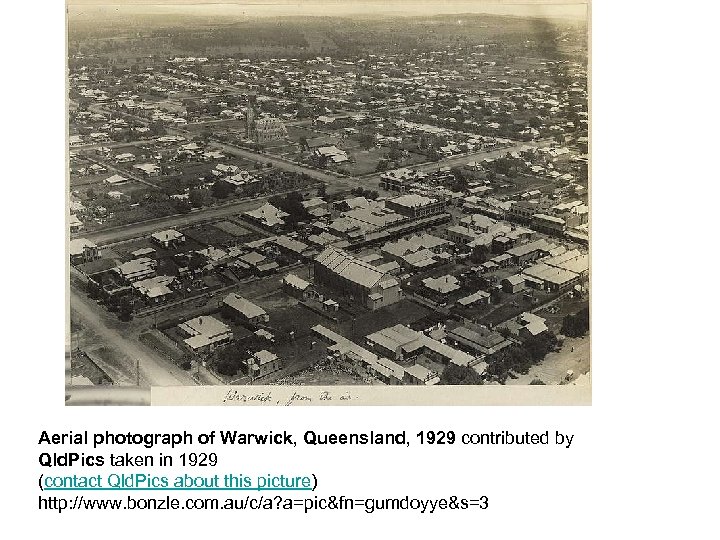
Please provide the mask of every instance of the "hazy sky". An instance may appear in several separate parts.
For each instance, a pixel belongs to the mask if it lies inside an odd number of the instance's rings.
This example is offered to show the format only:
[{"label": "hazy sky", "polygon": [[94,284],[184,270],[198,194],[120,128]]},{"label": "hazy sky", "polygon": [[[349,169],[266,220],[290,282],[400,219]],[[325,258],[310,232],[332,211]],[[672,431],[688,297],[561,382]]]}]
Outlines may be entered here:
[{"label": "hazy sky", "polygon": [[542,17],[558,17],[579,20],[587,18],[587,2],[580,0],[551,1],[545,0],[515,0],[511,1],[495,0],[363,0],[359,1],[345,0],[254,0],[215,2],[204,0],[125,0],[121,3],[105,0],[66,0],[72,15],[114,11],[126,13],[173,13],[193,15],[238,16],[332,15],[363,15],[373,13],[414,16],[439,14],[478,13]]}]

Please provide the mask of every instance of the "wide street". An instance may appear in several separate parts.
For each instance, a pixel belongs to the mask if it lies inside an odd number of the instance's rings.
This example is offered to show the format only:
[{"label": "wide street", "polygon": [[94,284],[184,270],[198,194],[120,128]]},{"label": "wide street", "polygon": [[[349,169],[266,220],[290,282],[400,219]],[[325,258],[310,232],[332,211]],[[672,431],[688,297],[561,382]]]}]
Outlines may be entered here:
[{"label": "wide street", "polygon": [[220,149],[225,152],[245,159],[261,163],[270,163],[278,169],[291,172],[306,174],[314,179],[321,181],[327,184],[328,193],[332,194],[337,192],[346,191],[357,186],[357,181],[351,178],[331,174],[285,160],[271,154],[255,152],[217,141],[213,141],[210,146]]},{"label": "wide street", "polygon": [[220,205],[194,210],[187,214],[178,214],[109,228],[94,232],[84,232],[72,234],[72,238],[80,237],[88,239],[101,246],[130,239],[146,236],[163,229],[185,227],[204,222],[215,221],[253,209],[261,205],[265,201],[276,194],[256,198],[239,200]]},{"label": "wide street", "polygon": [[[73,234],[72,237],[81,236],[101,245],[144,236],[163,229],[185,227],[201,222],[214,221],[258,207],[273,195],[267,195],[261,197],[230,202],[225,204],[194,210],[187,214],[180,214],[109,228],[95,232]],[[380,179],[380,172],[359,178],[341,177],[284,160],[268,154],[262,154],[220,142],[213,142],[213,146],[233,155],[261,163],[271,162],[278,169],[306,174],[314,179],[326,184],[328,193],[348,191],[362,182],[364,186],[376,186]],[[451,157],[435,162],[412,167],[425,172],[435,171],[442,167],[462,165],[472,161],[479,161],[486,158],[496,158],[518,150],[523,146],[543,147],[549,145],[550,141],[545,140],[528,143],[522,143],[496,150],[486,150],[462,156]]]}]

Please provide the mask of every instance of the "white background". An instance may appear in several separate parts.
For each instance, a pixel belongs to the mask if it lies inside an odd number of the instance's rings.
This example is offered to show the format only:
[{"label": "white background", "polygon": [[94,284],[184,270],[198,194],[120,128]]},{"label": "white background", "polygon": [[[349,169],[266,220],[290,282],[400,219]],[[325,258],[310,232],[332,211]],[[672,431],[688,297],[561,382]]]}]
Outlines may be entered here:
[{"label": "white background", "polygon": [[[64,408],[62,385],[64,366],[64,32],[62,4],[50,2],[4,6],[2,99],[3,115],[3,368],[2,501],[3,529],[12,537],[125,538],[129,535],[192,538],[205,535],[381,538],[405,534],[417,537],[498,535],[504,538],[711,537],[710,517],[717,502],[717,404],[713,397],[717,382],[717,245],[717,35],[715,10],[699,2],[675,4],[669,9],[654,4],[597,2],[593,9],[592,133],[593,153],[593,406],[575,408],[491,407],[403,408]],[[491,506],[486,512],[400,513],[275,513],[169,512],[165,513],[53,512],[37,510],[38,442],[40,431],[104,430],[119,431],[208,431],[214,429],[317,431],[454,429],[457,433],[506,428],[515,431],[559,430],[576,434],[573,448],[419,447],[382,451],[375,447],[298,449],[218,449],[225,471],[247,474],[314,472],[320,479],[320,495],[443,497],[489,495]]]}]

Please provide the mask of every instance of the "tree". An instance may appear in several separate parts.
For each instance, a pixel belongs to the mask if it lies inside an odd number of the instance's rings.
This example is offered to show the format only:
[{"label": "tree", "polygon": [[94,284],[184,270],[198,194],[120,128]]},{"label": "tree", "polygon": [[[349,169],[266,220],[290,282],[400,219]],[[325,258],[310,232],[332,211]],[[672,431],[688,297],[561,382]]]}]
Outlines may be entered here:
[{"label": "tree", "polygon": [[367,133],[360,133],[357,138],[359,144],[362,149],[368,150],[375,145],[375,141],[373,136]]},{"label": "tree", "polygon": [[88,296],[92,299],[96,299],[100,298],[103,291],[101,284],[97,282],[93,279],[89,279],[87,283],[87,290]]},{"label": "tree", "polygon": [[303,198],[299,192],[290,192],[285,197],[279,196],[274,196],[269,199],[269,203],[289,214],[285,222],[291,226],[300,221],[308,220],[309,216],[308,212],[302,204]]},{"label": "tree", "polygon": [[120,320],[127,322],[132,320],[133,314],[133,304],[128,296],[123,296],[119,302],[119,315]]},{"label": "tree", "polygon": [[191,204],[187,200],[181,199],[174,199],[173,205],[178,212],[182,214],[186,214],[190,212],[192,208]]},{"label": "tree", "polygon": [[482,385],[483,381],[480,375],[473,369],[467,366],[461,366],[451,363],[443,370],[440,379],[440,384],[453,385]]},{"label": "tree", "polygon": [[387,156],[390,161],[396,161],[402,158],[402,151],[396,146],[392,146]]},{"label": "tree", "polygon": [[585,335],[589,330],[589,309],[586,307],[573,315],[569,314],[564,317],[561,332],[568,337],[580,337]]},{"label": "tree", "polygon": [[218,350],[216,354],[218,361],[216,365],[217,372],[227,376],[234,376],[240,372],[247,375],[247,367],[243,360],[248,354],[244,346],[237,342],[233,342]]},{"label": "tree", "polygon": [[474,264],[482,264],[487,261],[487,259],[490,254],[489,248],[485,245],[481,244],[473,247],[471,252],[470,261]]},{"label": "tree", "polygon": [[453,191],[458,192],[466,192],[469,188],[469,184],[467,180],[462,173],[462,172],[457,169],[453,171],[454,179],[450,183],[450,187]]},{"label": "tree", "polygon": [[203,189],[192,189],[189,193],[189,200],[192,207],[199,208],[207,205],[210,199],[210,196],[207,190]]},{"label": "tree", "polygon": [[191,369],[192,365],[192,356],[189,354],[184,354],[181,358],[179,363],[181,368],[187,371]]},{"label": "tree", "polygon": [[191,272],[195,273],[200,270],[205,266],[206,262],[205,257],[197,253],[193,252],[190,257],[188,263],[188,267]]},{"label": "tree", "polygon": [[524,342],[523,347],[529,354],[534,364],[543,360],[548,353],[553,349],[557,343],[557,339],[553,333],[549,331],[547,331],[529,338]]},{"label": "tree", "polygon": [[441,156],[437,151],[435,148],[430,148],[427,154],[427,158],[431,161],[432,161],[436,162],[440,160]]},{"label": "tree", "polygon": [[212,195],[216,198],[220,199],[224,199],[228,197],[235,189],[233,185],[227,182],[220,180],[215,181],[212,187]]},{"label": "tree", "polygon": [[545,385],[545,383],[541,380],[537,378],[535,378],[528,384],[533,385]]}]

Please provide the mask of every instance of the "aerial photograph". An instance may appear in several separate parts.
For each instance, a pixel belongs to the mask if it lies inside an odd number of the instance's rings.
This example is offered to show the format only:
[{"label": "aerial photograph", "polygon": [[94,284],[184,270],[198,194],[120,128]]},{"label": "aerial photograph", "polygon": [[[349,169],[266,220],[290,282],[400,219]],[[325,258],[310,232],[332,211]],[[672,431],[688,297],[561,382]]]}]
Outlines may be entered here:
[{"label": "aerial photograph", "polygon": [[449,384],[480,392],[483,386],[590,385],[589,5],[585,3],[427,2],[421,1],[211,3],[167,2],[104,5],[100,2],[70,0],[66,12],[67,38],[67,333],[65,363],[66,403],[84,390],[111,395],[115,388],[292,386],[414,386],[418,392]]}]

